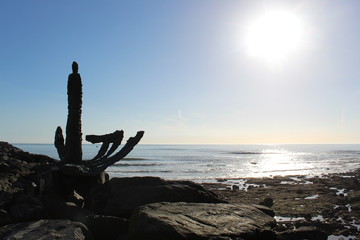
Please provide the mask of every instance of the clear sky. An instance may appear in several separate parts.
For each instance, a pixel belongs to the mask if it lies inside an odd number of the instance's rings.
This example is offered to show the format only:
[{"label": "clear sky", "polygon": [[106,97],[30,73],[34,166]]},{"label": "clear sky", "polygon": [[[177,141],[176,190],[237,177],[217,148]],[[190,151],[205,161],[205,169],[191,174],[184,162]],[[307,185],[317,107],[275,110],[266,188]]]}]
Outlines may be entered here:
[{"label": "clear sky", "polygon": [[[52,143],[57,125],[65,129],[67,113],[66,85],[72,62],[77,60],[83,83],[83,134],[104,134],[123,128],[126,138],[134,136],[137,130],[146,130],[142,143],[180,144],[211,143],[360,143],[360,1],[355,0],[339,1],[312,0],[306,1],[201,0],[83,1],[41,1],[2,1],[0,9],[0,102],[0,140],[15,143]],[[280,19],[281,23],[265,18],[266,13],[283,12],[296,18],[296,24],[290,19]],[[255,25],[261,21],[260,38],[248,37],[257,30]],[[279,32],[272,27],[287,23]]]}]

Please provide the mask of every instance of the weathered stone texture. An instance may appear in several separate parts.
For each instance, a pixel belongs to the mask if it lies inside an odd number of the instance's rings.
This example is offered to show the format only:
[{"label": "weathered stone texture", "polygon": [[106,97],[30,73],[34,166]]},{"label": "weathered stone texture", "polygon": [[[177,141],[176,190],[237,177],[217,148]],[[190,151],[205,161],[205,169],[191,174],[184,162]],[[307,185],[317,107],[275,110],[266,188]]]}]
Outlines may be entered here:
[{"label": "weathered stone texture", "polygon": [[271,230],[276,224],[273,218],[262,211],[255,206],[242,204],[184,203],[172,203],[165,202],[161,203],[155,203],[142,206],[136,209],[131,218],[129,235],[131,240],[136,240],[145,239],[149,240],[153,239],[162,240],[183,240],[187,239],[198,240],[202,240],[209,239],[213,237],[226,237],[247,239],[251,240],[262,239],[276,239],[275,235]]},{"label": "weathered stone texture", "polygon": [[80,240],[91,239],[86,226],[82,224],[77,222],[73,222],[69,220],[37,220],[39,221],[21,223],[10,225],[5,226],[0,229],[0,239],[9,240],[51,240],[55,239],[62,240]]}]

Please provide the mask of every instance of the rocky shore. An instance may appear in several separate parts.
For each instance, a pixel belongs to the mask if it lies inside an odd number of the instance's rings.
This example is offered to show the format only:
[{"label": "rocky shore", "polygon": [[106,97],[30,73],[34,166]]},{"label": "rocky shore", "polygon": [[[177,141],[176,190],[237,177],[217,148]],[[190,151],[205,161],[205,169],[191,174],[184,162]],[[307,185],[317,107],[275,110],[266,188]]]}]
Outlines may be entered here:
[{"label": "rocky shore", "polygon": [[220,179],[215,183],[209,183],[203,184],[204,187],[214,192],[221,198],[231,203],[261,203],[267,205],[273,209],[276,214],[275,218],[277,222],[276,231],[285,231],[291,229],[297,229],[303,227],[314,226],[326,232],[331,237],[328,239],[360,239],[360,170],[355,170],[352,172],[334,174],[317,177],[296,176],[265,178],[233,179]]},{"label": "rocky shore", "polygon": [[114,178],[109,180],[106,173],[91,177],[83,177],[67,175],[62,172],[57,161],[46,156],[27,153],[5,142],[0,142],[0,239],[83,239],[87,240],[108,239],[120,240],[165,239],[219,240],[252,239],[315,239],[319,240],[334,236],[359,236],[359,212],[360,188],[358,172],[328,176],[321,178],[292,177],[284,178],[276,177],[269,179],[222,179],[215,183],[201,185],[188,181],[171,181],[153,177]]}]

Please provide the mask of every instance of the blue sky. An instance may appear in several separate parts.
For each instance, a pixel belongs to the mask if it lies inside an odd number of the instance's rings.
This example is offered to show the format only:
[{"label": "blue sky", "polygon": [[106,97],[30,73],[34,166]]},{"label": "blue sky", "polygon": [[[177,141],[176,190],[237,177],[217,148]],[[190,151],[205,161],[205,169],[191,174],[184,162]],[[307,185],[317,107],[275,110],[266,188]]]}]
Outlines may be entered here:
[{"label": "blue sky", "polygon": [[[142,143],[182,144],[207,143],[360,143],[360,28],[359,1],[273,1],[157,0],[155,1],[5,1],[1,3],[0,14],[1,44],[0,65],[0,140],[15,143],[51,143],[57,126],[65,128],[67,113],[66,84],[72,61],[77,61],[83,82],[83,134],[106,134],[122,128],[128,138],[140,130],[146,130]],[[303,29],[300,47],[275,67],[262,59],[248,55],[244,41],[247,27],[252,20],[268,11],[279,8],[292,12],[302,21]]]}]

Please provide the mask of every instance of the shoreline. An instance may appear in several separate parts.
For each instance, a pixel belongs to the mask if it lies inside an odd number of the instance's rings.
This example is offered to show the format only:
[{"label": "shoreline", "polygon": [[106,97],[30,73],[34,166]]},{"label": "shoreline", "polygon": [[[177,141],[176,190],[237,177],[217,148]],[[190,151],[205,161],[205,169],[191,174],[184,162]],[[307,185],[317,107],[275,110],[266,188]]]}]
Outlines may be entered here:
[{"label": "shoreline", "polygon": [[[84,186],[79,185],[73,186],[72,191],[64,191],[66,184],[72,184],[60,176],[54,160],[46,156],[27,153],[4,142],[0,143],[3,172],[0,184],[4,192],[1,197],[4,202],[0,221],[5,235],[8,230],[5,226],[13,226],[19,222],[40,221],[50,218],[84,222],[88,227],[86,232],[96,233],[97,229],[102,227],[101,222],[90,224],[87,219],[91,216],[100,215],[111,220],[111,216],[124,217],[129,225],[129,217],[134,209],[133,201],[149,199],[135,206],[141,206],[148,203],[169,202],[182,202],[186,201],[200,203],[205,195],[212,201],[223,203],[239,203],[245,205],[260,204],[271,207],[277,224],[271,231],[280,236],[285,233],[294,233],[295,229],[301,229],[315,227],[330,236],[327,240],[352,239],[360,239],[360,170],[317,176],[294,175],[259,178],[238,178],[218,179],[211,183],[203,183],[195,184],[185,180],[177,180],[143,177],[138,178],[130,176],[106,182],[106,178],[102,179],[100,184],[95,186],[89,179],[84,179]],[[128,234],[129,227],[125,227],[122,234]],[[154,191],[154,186],[163,190]],[[13,211],[17,209],[26,209],[26,211]],[[62,222],[65,226],[69,222]],[[151,198],[150,193],[155,193]],[[192,200],[187,199],[192,195]],[[122,211],[120,206],[125,207]]]},{"label": "shoreline", "polygon": [[331,234],[334,238],[342,236],[350,237],[350,239],[360,238],[360,168],[349,172],[335,173],[318,176],[305,176],[301,175],[283,176],[276,176],[269,178],[243,178],[217,179],[217,183],[200,183],[203,187],[214,192],[220,197],[232,203],[264,204],[265,199],[272,199],[273,203],[272,208],[275,212],[275,218],[278,222],[277,231],[283,231],[304,226],[315,226],[320,228]]}]

